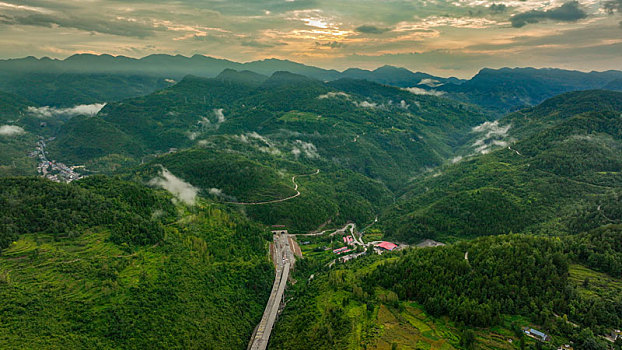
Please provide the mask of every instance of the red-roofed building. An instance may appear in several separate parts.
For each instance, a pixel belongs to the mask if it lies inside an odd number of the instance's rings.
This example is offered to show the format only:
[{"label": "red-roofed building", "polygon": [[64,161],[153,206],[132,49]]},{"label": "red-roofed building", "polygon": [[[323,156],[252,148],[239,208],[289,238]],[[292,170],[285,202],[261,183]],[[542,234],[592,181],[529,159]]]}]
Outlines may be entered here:
[{"label": "red-roofed building", "polygon": [[391,251],[398,247],[397,246],[396,244],[389,242],[384,241],[375,246],[385,249],[389,251]]},{"label": "red-roofed building", "polygon": [[342,247],[337,249],[332,250],[334,251],[332,252],[336,254],[340,254],[344,251],[348,249],[347,246]]}]

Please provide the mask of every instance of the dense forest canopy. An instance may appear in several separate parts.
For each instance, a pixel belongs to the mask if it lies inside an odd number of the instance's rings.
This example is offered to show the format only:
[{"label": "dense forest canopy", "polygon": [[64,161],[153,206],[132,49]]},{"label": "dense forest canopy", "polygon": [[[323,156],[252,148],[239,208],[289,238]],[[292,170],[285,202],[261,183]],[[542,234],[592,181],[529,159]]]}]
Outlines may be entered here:
[{"label": "dense forest canopy", "polygon": [[[121,71],[82,71],[101,57],[80,54],[70,60],[76,67],[70,68],[62,61],[49,60],[51,72],[19,73],[22,83],[12,86],[2,72],[8,65],[20,70],[43,63],[36,59],[0,64],[0,90],[12,91],[0,95],[0,348],[155,348],[244,349],[262,317],[280,262],[270,231],[273,224],[294,234],[288,242],[297,253],[269,349],[472,349],[553,348],[570,343],[577,349],[619,349],[621,344],[603,338],[622,326],[622,93],[602,90],[570,91],[599,88],[615,82],[620,72],[590,73],[524,69],[484,70],[470,81],[440,78],[393,67],[339,72],[274,60],[243,64],[197,56],[192,58],[156,56],[141,60],[106,57],[107,64],[145,68],[139,75]],[[49,167],[67,169],[78,175],[66,184],[39,177]],[[545,343],[526,336],[523,327],[537,328],[552,337]],[[173,79],[151,70],[153,62],[169,62]],[[351,233],[358,240],[347,254],[336,254]],[[374,246],[384,240],[399,243],[391,253]]]}]

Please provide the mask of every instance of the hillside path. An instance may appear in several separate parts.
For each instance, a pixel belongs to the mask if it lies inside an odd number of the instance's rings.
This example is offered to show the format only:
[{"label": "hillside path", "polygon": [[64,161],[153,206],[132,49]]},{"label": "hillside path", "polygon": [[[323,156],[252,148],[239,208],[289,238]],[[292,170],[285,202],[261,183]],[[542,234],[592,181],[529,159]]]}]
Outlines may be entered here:
[{"label": "hillside path", "polygon": [[277,203],[282,202],[293,199],[297,197],[301,194],[298,190],[298,185],[295,181],[296,177],[309,176],[318,174],[320,171],[318,168],[315,173],[310,174],[296,175],[292,176],[292,182],[294,185],[294,189],[296,192],[296,194],[286,198],[279,199],[267,201],[257,202],[224,202],[228,204],[245,205],[261,205]]}]

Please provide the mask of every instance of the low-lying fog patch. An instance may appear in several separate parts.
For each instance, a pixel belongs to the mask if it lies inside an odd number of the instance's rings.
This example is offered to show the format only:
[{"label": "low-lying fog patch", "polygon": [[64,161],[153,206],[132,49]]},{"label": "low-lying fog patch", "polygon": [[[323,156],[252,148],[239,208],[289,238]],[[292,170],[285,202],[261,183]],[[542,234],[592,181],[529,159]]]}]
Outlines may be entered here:
[{"label": "low-lying fog patch", "polygon": [[383,105],[378,105],[378,104],[374,102],[364,101],[359,102],[355,101],[353,101],[353,104],[358,107],[362,108],[375,109],[382,108],[385,106]]},{"label": "low-lying fog patch", "polygon": [[303,153],[307,158],[314,159],[321,157],[320,156],[315,145],[309,142],[305,142],[301,140],[294,140],[294,146],[291,152],[297,159]]},{"label": "low-lying fog patch", "polygon": [[81,115],[92,116],[96,115],[107,103],[96,103],[94,104],[89,104],[77,105],[73,107],[65,108],[60,108],[47,106],[39,107],[33,107],[31,106],[27,108],[27,112],[37,117],[42,118],[47,118],[59,116],[70,117]]},{"label": "low-lying fog patch", "polygon": [[3,136],[12,136],[19,135],[25,133],[25,130],[19,126],[11,125],[4,125],[0,126],[0,135]]},{"label": "low-lying fog patch", "polygon": [[335,98],[339,97],[350,98],[350,95],[344,92],[328,92],[328,93],[321,95],[320,95],[316,98],[321,99]]},{"label": "low-lying fog patch", "polygon": [[159,175],[150,180],[148,184],[160,187],[170,192],[178,200],[188,205],[194,205],[196,202],[196,197],[199,191],[199,189],[179,178],[174,175],[163,166],[160,171]]},{"label": "low-lying fog patch", "polygon": [[266,153],[273,155],[279,155],[282,153],[279,149],[272,141],[256,132],[253,132],[234,136],[237,139],[252,146],[261,152]]},{"label": "low-lying fog patch", "polygon": [[401,90],[407,91],[413,94],[418,95],[424,95],[439,96],[443,96],[446,92],[433,90],[428,90],[420,88],[414,87],[410,87],[408,88],[404,88]]},{"label": "low-lying fog patch", "polygon": [[417,85],[425,85],[434,88],[434,87],[438,87],[444,85],[444,84],[437,80],[429,78],[424,78],[426,79],[422,79]]},{"label": "low-lying fog patch", "polygon": [[488,122],[488,121],[472,128],[472,132],[481,135],[472,145],[477,153],[486,154],[490,152],[494,146],[507,147],[509,144],[508,140],[503,139],[507,137],[507,135],[512,126],[511,124],[501,126],[498,121]]}]

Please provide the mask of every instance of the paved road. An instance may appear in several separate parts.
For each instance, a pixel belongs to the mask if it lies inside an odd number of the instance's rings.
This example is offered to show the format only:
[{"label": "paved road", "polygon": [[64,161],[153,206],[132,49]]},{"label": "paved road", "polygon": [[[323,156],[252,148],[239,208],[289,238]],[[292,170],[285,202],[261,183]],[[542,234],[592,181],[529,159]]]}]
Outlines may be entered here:
[{"label": "paved road", "polygon": [[296,177],[309,176],[318,174],[320,171],[318,168],[315,173],[310,174],[296,175],[292,176],[292,182],[294,185],[294,189],[296,192],[296,194],[285,198],[267,201],[257,202],[224,202],[228,204],[247,205],[261,205],[277,203],[286,201],[297,197],[301,194],[298,190],[298,185],[295,181]]},{"label": "paved road", "polygon": [[276,263],[276,276],[273,284],[272,291],[265,309],[263,316],[250,341],[248,349],[255,350],[266,350],[271,333],[273,327],[277,316],[289,276],[290,269],[294,263],[295,259],[290,246],[288,235],[275,235],[274,239]]},{"label": "paved road", "polygon": [[350,229],[350,233],[352,233],[355,228],[355,224],[353,223],[347,223],[343,228],[335,230],[336,229],[325,230],[320,232],[301,234],[296,234],[296,236],[321,236],[328,232],[333,231],[330,235],[331,236],[335,235],[335,234],[339,233],[343,234],[344,233],[348,230],[348,227]]}]

